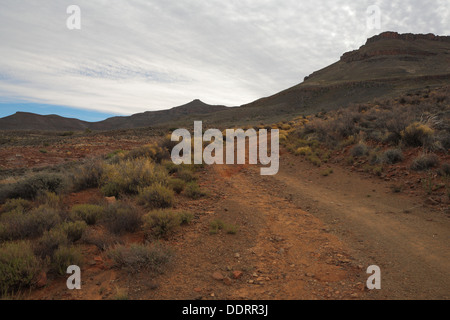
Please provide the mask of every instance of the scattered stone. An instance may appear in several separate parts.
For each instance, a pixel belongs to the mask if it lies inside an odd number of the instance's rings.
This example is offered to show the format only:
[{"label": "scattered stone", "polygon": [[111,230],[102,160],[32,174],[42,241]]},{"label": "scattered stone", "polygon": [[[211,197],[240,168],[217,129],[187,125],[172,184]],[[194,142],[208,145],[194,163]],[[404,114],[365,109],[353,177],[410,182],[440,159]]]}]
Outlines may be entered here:
[{"label": "scattered stone", "polygon": [[202,291],[201,288],[195,288],[194,291],[198,293],[200,293]]},{"label": "scattered stone", "polygon": [[220,272],[216,272],[215,273],[214,272],[212,276],[215,280],[219,281],[221,281],[225,278],[224,277]]},{"label": "scattered stone", "polygon": [[37,288],[42,288],[46,286],[47,284],[47,276],[46,272],[42,271],[39,275],[37,279],[37,280],[36,284]]},{"label": "scattered stone", "polygon": [[239,279],[243,276],[243,272],[241,271],[233,271],[233,278],[235,279]]},{"label": "scattered stone", "polygon": [[239,253],[237,253],[233,256],[236,258],[240,258],[241,257]]},{"label": "scattered stone", "polygon": [[232,285],[232,281],[229,277],[225,277],[223,281],[225,285],[230,286]]}]

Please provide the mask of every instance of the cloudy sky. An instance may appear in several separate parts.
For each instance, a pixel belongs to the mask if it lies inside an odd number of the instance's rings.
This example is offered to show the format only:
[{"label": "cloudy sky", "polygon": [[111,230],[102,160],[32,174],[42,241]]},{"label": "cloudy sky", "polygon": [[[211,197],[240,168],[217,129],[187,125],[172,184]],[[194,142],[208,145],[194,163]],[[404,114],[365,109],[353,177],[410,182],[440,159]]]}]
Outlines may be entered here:
[{"label": "cloudy sky", "polygon": [[[274,93],[300,83],[305,76],[338,60],[342,53],[359,48],[369,36],[385,31],[421,33],[450,34],[450,0],[241,0],[69,0],[0,0],[0,118],[20,110],[44,114],[53,113],[90,120],[98,120],[114,114],[127,115],[143,111],[164,109],[183,104],[198,98],[209,104],[240,105]],[[66,25],[68,6],[75,4],[81,9],[81,30],[69,30]],[[381,30],[367,28],[367,7],[377,5],[381,11]]]}]

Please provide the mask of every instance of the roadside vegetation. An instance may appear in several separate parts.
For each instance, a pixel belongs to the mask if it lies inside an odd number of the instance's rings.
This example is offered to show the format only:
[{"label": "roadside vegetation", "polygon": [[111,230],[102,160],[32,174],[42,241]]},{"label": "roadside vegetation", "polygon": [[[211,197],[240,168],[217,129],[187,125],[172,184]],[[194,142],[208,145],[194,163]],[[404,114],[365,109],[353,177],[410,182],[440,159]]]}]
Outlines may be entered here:
[{"label": "roadside vegetation", "polygon": [[[26,175],[8,184],[0,184],[0,296],[8,296],[36,286],[42,273],[50,274],[56,277],[65,276],[68,265],[84,266],[86,258],[83,254],[83,245],[94,245],[117,267],[133,273],[144,268],[157,273],[163,272],[173,257],[173,253],[169,246],[164,243],[181,227],[190,224],[194,217],[191,213],[174,209],[180,197],[187,200],[198,199],[207,195],[197,183],[197,172],[202,166],[174,166],[169,159],[168,140],[162,139],[157,143],[146,145],[130,151],[118,151],[99,158],[86,160],[74,167],[69,171],[42,172]],[[94,203],[71,204],[68,200],[70,194],[94,189],[105,197]],[[139,232],[146,235],[146,244],[134,244],[130,246],[120,238],[124,235]]]},{"label": "roadside vegetation", "polygon": [[[450,87],[437,90],[428,90],[406,94],[400,98],[356,105],[330,112],[320,112],[314,115],[297,118],[289,123],[290,129],[282,124],[276,125],[281,131],[280,138],[288,151],[307,160],[316,166],[320,167],[331,161],[351,167],[355,170],[369,173],[387,180],[394,179],[400,174],[416,174],[423,180],[431,180],[435,188],[425,187],[426,194],[436,196],[438,202],[449,201],[448,188],[449,179],[450,121]],[[327,177],[331,172],[325,169],[322,174]]]}]

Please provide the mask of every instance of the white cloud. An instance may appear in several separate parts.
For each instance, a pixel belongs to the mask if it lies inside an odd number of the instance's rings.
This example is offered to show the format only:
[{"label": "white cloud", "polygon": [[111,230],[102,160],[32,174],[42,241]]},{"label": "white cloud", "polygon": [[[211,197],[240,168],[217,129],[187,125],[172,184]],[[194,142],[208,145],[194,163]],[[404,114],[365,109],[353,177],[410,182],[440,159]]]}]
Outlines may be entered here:
[{"label": "white cloud", "polygon": [[[14,99],[125,114],[168,108],[199,98],[210,104],[240,105],[277,92],[300,82],[307,75],[338,60],[343,52],[358,48],[369,36],[387,30],[402,32],[449,34],[449,0],[423,1],[378,0],[366,1],[326,0],[321,1],[275,0],[217,1],[120,0],[102,1],[2,0],[0,16],[0,99],[10,101]],[[382,9],[382,31],[366,31],[366,8],[374,3]],[[66,29],[66,7],[71,4],[81,6],[81,31],[73,31]]]}]

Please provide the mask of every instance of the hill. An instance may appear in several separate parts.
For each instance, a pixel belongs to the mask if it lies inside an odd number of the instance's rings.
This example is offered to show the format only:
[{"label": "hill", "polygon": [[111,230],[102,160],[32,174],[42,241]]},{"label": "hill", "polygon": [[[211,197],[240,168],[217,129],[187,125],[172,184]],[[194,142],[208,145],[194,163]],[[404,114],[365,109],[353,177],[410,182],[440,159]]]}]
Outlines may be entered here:
[{"label": "hill", "polygon": [[339,61],[306,77],[304,82],[269,97],[263,98],[237,108],[228,108],[224,106],[214,106],[206,104],[199,100],[168,110],[141,113],[130,116],[110,118],[96,123],[90,123],[74,119],[68,119],[55,116],[40,116],[27,113],[18,113],[12,116],[0,119],[0,130],[83,130],[87,128],[94,130],[109,130],[145,127],[172,127],[189,125],[195,120],[202,120],[208,125],[220,126],[247,125],[276,122],[297,116],[336,109],[354,103],[365,103],[378,99],[398,97],[407,93],[428,88],[438,88],[450,83],[450,36],[436,36],[432,34],[401,34],[394,32],[385,32],[367,40],[366,44],[355,50],[343,54]]}]

